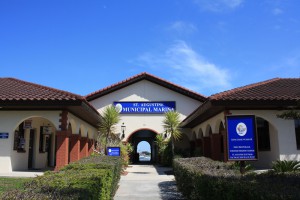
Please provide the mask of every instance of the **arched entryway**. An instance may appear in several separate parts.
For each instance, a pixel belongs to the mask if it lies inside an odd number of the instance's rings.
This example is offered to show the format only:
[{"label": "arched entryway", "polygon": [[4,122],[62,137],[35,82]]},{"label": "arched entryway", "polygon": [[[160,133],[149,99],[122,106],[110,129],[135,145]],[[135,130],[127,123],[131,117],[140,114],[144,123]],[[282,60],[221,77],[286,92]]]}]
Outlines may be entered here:
[{"label": "arched entryway", "polygon": [[56,128],[52,122],[48,119],[42,117],[35,116],[29,117],[21,121],[15,128],[13,132],[13,144],[11,154],[11,161],[12,171],[15,171],[31,169],[43,169],[55,166],[55,138]]},{"label": "arched entryway", "polygon": [[149,162],[151,159],[151,147],[149,143],[150,142],[145,141],[141,141],[137,146],[137,151],[139,154],[139,162]]},{"label": "arched entryway", "polygon": [[159,134],[154,131],[149,129],[142,129],[137,131],[136,131],[131,134],[127,141],[129,143],[132,145],[134,150],[133,151],[131,155],[131,162],[134,163],[138,163],[139,161],[138,144],[143,141],[148,142],[150,146],[150,151],[151,157],[150,161],[151,163],[155,163],[157,160],[157,155],[158,157],[157,151],[157,147],[155,141],[156,135]]}]

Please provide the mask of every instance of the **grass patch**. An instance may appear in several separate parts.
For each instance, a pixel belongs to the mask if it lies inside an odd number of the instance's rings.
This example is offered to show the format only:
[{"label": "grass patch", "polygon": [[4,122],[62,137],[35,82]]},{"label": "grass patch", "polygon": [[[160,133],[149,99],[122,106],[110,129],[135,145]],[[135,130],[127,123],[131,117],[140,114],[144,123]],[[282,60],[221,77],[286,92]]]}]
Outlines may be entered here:
[{"label": "grass patch", "polygon": [[23,178],[7,177],[0,177],[0,194],[4,193],[3,192],[15,189],[23,189],[24,187],[24,183],[30,180],[32,180],[32,178]]}]

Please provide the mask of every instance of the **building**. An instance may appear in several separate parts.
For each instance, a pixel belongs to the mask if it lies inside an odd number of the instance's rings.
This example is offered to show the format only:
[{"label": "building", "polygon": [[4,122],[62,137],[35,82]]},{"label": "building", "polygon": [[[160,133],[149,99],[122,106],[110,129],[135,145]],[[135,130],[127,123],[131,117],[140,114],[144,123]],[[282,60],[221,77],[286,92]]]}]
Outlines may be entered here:
[{"label": "building", "polygon": [[54,168],[58,169],[67,164],[89,155],[92,151],[94,138],[97,133],[97,124],[99,123],[100,117],[98,113],[83,97],[67,92],[11,78],[0,78],[0,172],[4,173],[23,170],[36,169]]},{"label": "building", "polygon": [[[135,157],[133,161],[138,160],[137,145],[142,141],[147,141],[151,147],[151,151],[152,161],[156,162],[157,154],[157,150],[155,142],[155,136],[158,134],[165,134],[162,124],[164,117],[164,112],[169,109],[179,111],[181,120],[185,119],[189,115],[207,99],[204,96],[192,91],[164,80],[160,78],[147,73],[142,73],[133,77],[108,87],[95,92],[86,96],[86,98],[98,111],[101,114],[106,107],[112,104],[116,105],[120,110],[121,120],[117,127],[116,131],[121,139],[125,142],[130,142],[134,147],[134,151]],[[178,142],[177,147],[183,149],[190,149],[188,134],[185,135],[180,142]],[[121,129],[123,126],[124,134]]]},{"label": "building", "polygon": [[227,115],[254,115],[256,118],[258,153],[258,160],[252,163],[254,166],[262,168],[269,168],[274,160],[296,160],[300,161],[300,120],[284,120],[276,116],[286,110],[295,109],[299,109],[300,95],[300,79],[277,78],[269,80],[253,84],[223,92],[210,96],[207,100],[182,122],[182,126],[189,129],[197,148],[201,149],[205,157],[210,157],[216,160],[227,160],[227,153],[226,126],[225,119]]},{"label": "building", "polygon": [[137,146],[142,140],[148,142],[151,147],[151,159],[154,163],[157,159],[157,148],[155,142],[156,135],[161,134],[168,136],[163,127],[164,112],[171,110],[177,110],[180,114],[183,135],[182,139],[175,144],[177,148],[191,155],[203,155],[212,159],[226,161],[228,157],[227,152],[227,132],[226,117],[237,115],[254,115],[257,129],[258,159],[252,163],[257,167],[268,168],[274,160],[300,160],[300,120],[284,120],[276,116],[289,109],[299,109],[300,95],[300,79],[287,79],[277,78],[253,84],[223,92],[207,97],[147,73],[141,73],[128,79],[97,91],[84,97],[60,90],[11,78],[0,78],[0,172],[9,172],[22,170],[52,168],[59,169],[69,163],[90,155],[93,149],[94,141],[98,133],[98,126],[101,119],[100,115],[108,105],[115,105],[120,112],[121,120],[116,127],[117,136],[125,143],[131,143],[134,147],[134,155],[131,161],[138,161]]}]

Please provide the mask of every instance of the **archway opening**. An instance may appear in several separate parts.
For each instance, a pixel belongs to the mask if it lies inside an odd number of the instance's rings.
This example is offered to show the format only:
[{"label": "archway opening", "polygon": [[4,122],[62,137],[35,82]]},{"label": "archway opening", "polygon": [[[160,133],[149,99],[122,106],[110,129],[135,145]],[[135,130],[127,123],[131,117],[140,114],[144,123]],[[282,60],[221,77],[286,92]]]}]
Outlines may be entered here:
[{"label": "archway opening", "polygon": [[142,141],[138,143],[137,147],[137,151],[139,154],[139,162],[149,162],[151,159],[151,148],[150,144],[146,141]]},{"label": "archway opening", "polygon": [[13,132],[13,144],[12,149],[11,160],[12,170],[16,171],[32,169],[44,169],[55,166],[55,148],[56,150],[55,139],[56,129],[52,122],[45,118],[37,116],[28,117],[17,124]]},{"label": "archway opening", "polygon": [[[148,152],[150,152],[150,160],[146,162],[148,162],[155,163],[158,159],[157,147],[155,142],[157,133],[151,130],[147,129],[143,129],[141,130],[135,131],[135,132],[131,134],[127,141],[128,142],[132,145],[134,150],[133,151],[130,158],[131,162],[132,163],[136,163],[140,162],[140,150],[143,150],[138,148],[139,143],[144,144],[146,143],[143,143],[144,142],[148,143]],[[148,160],[148,155],[147,158]],[[150,147],[150,151],[149,149]]]}]

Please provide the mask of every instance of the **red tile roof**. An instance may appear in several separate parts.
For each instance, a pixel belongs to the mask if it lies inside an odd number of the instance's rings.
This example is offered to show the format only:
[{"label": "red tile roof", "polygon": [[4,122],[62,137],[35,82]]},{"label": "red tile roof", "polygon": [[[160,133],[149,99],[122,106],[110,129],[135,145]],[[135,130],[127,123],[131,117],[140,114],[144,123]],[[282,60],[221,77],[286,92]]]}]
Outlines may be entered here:
[{"label": "red tile roof", "polygon": [[92,93],[87,95],[86,98],[89,102],[95,99],[103,96],[118,90],[126,87],[142,80],[147,80],[157,84],[174,91],[194,99],[202,102],[206,100],[206,97],[202,95],[190,90],[183,87],[157,77],[148,73],[144,72],[129,78],[125,80],[112,85]]},{"label": "red tile roof", "polygon": [[276,78],[242,87],[241,87],[230,90],[213,95],[209,97],[209,100],[218,101],[233,100],[237,101],[242,100],[300,100],[300,78]]},{"label": "red tile roof", "polygon": [[182,126],[191,128],[221,112],[225,110],[236,109],[274,109],[278,110],[283,109],[288,109],[291,107],[299,106],[300,98],[300,78],[275,78],[265,81],[256,83],[226,91],[210,96],[206,102],[201,105],[192,113],[181,123]]},{"label": "red tile roof", "polygon": [[52,101],[63,101],[61,100],[74,101],[79,100],[81,101],[85,99],[82,96],[74,94],[64,91],[44,86],[20,80],[13,78],[0,78],[0,101],[24,100],[29,101],[39,101],[43,100]]},{"label": "red tile roof", "polygon": [[0,104],[1,110],[63,110],[67,110],[79,117],[88,122],[96,127],[100,121],[100,116],[96,109],[83,97],[79,95],[45,86],[20,80],[13,78],[0,78]]}]

